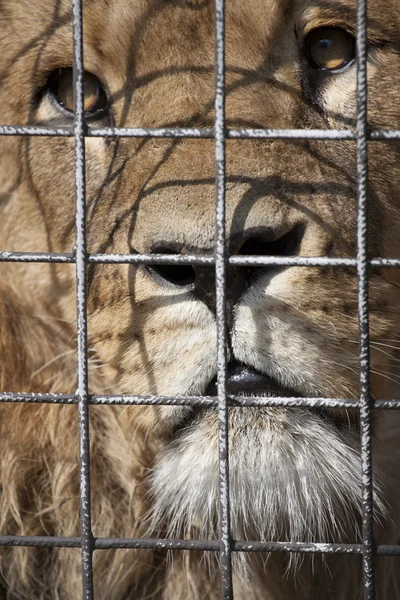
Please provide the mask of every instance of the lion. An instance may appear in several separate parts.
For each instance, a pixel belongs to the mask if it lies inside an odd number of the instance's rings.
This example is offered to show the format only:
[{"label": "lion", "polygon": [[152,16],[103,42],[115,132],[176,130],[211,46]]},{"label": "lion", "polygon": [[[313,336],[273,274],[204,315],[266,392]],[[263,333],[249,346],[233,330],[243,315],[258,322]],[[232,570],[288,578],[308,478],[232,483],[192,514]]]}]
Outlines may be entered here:
[{"label": "lion", "polygon": [[[232,537],[237,540],[352,544],[361,542],[361,472],[359,419],[355,410],[231,406],[228,411]],[[358,399],[360,390],[356,268],[327,266],[239,267],[227,266],[227,387],[233,395]],[[93,536],[106,538],[133,537],[219,539],[217,408],[91,405],[90,409],[91,497]],[[356,123],[356,47],[355,0],[229,0],[226,7],[226,124],[228,128],[352,129]],[[199,265],[89,264],[87,270],[88,302],[89,384],[91,394],[216,395],[217,347],[214,267]],[[214,127],[214,6],[211,0],[84,0],[84,108],[87,127]],[[226,236],[229,255],[357,257],[356,141],[228,139],[226,145]],[[89,253],[213,254],[215,241],[215,140],[96,137],[86,136],[87,245]],[[78,406],[1,402],[0,407],[1,535],[79,536]],[[1,391],[73,394],[76,387],[76,330],[75,267],[71,263],[0,263]],[[72,126],[74,117],[71,1],[67,0],[0,0],[1,121],[7,125]],[[8,251],[72,253],[75,241],[74,141],[71,137],[0,137],[1,248]],[[94,591],[96,599],[217,600],[221,595],[218,553],[116,548],[94,552]],[[337,554],[311,555],[280,553],[233,553],[234,596],[236,600],[361,600],[363,596],[362,556]],[[4,598],[22,600],[74,600],[82,596],[80,548],[2,547],[0,572]],[[368,123],[373,129],[400,129],[400,0],[370,0],[368,32]],[[394,258],[400,255],[400,143],[371,141],[369,145],[369,256]],[[396,269],[371,268],[369,275],[372,395],[378,400],[396,397],[399,275]],[[373,411],[374,535],[377,545],[400,543],[399,454],[400,414],[377,409]],[[400,580],[394,557],[378,556],[375,565],[378,599],[400,598]]]}]

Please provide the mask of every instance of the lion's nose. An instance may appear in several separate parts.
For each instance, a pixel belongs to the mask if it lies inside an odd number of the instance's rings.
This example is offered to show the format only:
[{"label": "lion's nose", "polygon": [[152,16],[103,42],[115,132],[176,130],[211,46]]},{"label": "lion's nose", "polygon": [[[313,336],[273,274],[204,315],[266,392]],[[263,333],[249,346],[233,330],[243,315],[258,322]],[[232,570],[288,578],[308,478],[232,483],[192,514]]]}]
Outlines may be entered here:
[{"label": "lion's nose", "polygon": [[[216,297],[215,284],[215,266],[205,265],[171,264],[169,265],[154,265],[149,268],[149,272],[157,279],[162,280],[175,287],[187,287],[196,297],[207,305],[211,310],[215,310]],[[236,235],[228,241],[229,253],[238,255],[277,256],[289,256],[297,253],[301,237],[300,228],[296,227],[288,233],[275,238],[270,231],[262,232],[257,231],[257,235]],[[265,269],[261,267],[238,267],[228,266],[227,271],[226,301],[228,310],[236,305],[248,287],[256,281],[257,277]],[[188,253],[186,249],[174,242],[153,245],[152,252],[156,254],[183,254]]]}]

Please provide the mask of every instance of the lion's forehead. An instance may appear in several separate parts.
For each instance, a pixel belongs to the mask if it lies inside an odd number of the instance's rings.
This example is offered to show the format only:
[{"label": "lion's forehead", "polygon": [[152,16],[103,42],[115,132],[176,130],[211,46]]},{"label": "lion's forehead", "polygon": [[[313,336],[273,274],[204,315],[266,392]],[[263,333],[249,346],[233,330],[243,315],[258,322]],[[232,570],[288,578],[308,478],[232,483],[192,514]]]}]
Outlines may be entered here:
[{"label": "lion's forehead", "polygon": [[[115,59],[115,65],[121,64],[121,59],[129,57],[131,68],[135,70],[141,67],[132,59],[132,53],[137,52],[138,43],[143,41],[151,52],[144,58],[150,62],[156,58],[163,63],[166,55],[160,50],[167,44],[178,48],[183,43],[188,49],[197,51],[209,39],[209,48],[204,51],[203,59],[213,47],[213,15],[214,9],[212,0],[182,0],[175,2],[164,0],[84,0],[85,34],[89,41],[101,51],[104,59]],[[334,3],[328,0],[250,0],[244,4],[239,0],[233,0],[227,4],[226,18],[227,26],[227,53],[240,60],[250,59],[260,41],[265,45],[279,44],[281,52],[287,43],[281,34],[287,26],[308,27],[331,21],[336,23],[345,22],[355,27],[356,13],[356,0],[338,0]],[[15,34],[24,31],[25,43],[27,34],[36,42],[43,38],[40,33],[47,34],[51,37],[66,25],[71,25],[72,13],[70,0],[38,0],[34,3],[24,0],[3,0],[0,9],[0,19],[7,27],[11,22]],[[400,0],[369,0],[368,5],[370,30],[384,37],[398,37],[400,26]],[[240,30],[240,35],[235,37],[235,45],[230,44],[230,34],[236,34]],[[191,58],[201,61],[201,51],[198,57]],[[157,41],[153,35],[160,35]],[[239,46],[243,52],[236,51]]]}]

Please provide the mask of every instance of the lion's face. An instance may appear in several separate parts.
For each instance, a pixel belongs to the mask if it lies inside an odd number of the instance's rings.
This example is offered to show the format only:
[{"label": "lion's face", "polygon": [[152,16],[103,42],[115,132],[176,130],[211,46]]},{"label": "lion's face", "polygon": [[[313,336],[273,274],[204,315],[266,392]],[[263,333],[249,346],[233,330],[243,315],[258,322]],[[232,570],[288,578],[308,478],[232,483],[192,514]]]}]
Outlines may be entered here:
[{"label": "lion's face", "polygon": [[[350,398],[358,396],[358,353],[357,280],[355,268],[232,268],[228,270],[227,311],[229,338],[230,390],[246,393]],[[356,126],[356,67],[354,59],[355,2],[318,0],[234,0],[227,3],[227,79],[226,110],[228,127],[346,129]],[[88,74],[86,97],[90,126],[205,127],[213,126],[213,9],[211,1],[98,0],[85,3],[85,68]],[[91,342],[103,363],[106,382],[126,394],[202,395],[211,392],[217,369],[214,272],[209,266],[89,266],[89,322]],[[355,142],[233,140],[227,141],[226,230],[230,254],[355,257],[357,216]],[[209,139],[86,139],[87,170],[88,244],[91,253],[213,253],[215,237],[215,179],[214,141]],[[331,494],[333,506],[353,486],[347,502],[357,504],[359,495],[356,423],[345,428],[341,418],[304,411],[231,410],[233,479],[236,485],[237,527],[240,520],[240,499],[256,470],[250,504],[266,501],[276,513],[274,486],[304,499],[297,502],[300,516],[313,481],[327,481],[313,505],[317,514],[330,487],[328,477],[338,478],[338,499]],[[41,0],[36,3],[0,1],[0,53],[5,58],[1,90],[2,122],[63,126],[72,124],[69,69],[72,64],[71,18],[69,1]],[[15,250],[71,251],[74,241],[73,141],[69,139],[13,139],[1,140],[3,219],[2,246]],[[195,526],[205,502],[209,502],[211,524],[216,476],[216,414],[212,411],[201,413],[178,407],[145,407],[132,409],[125,428],[144,428],[167,446],[154,475],[154,487],[159,497],[165,492],[157,514],[179,501],[183,507],[174,525],[189,516]],[[370,0],[369,78],[369,123],[376,128],[400,128],[400,113],[397,92],[400,82],[400,5],[397,0]],[[370,252],[374,257],[399,255],[399,145],[370,142]],[[371,272],[371,323],[374,396],[385,397],[388,376],[384,341],[395,337],[397,291],[393,272]],[[46,305],[49,289],[56,290],[65,317],[74,319],[73,272],[54,265],[36,278],[21,270],[27,286]],[[189,507],[183,500],[201,466],[201,492]],[[301,538],[306,532],[293,508],[290,536]],[[293,492],[290,481],[306,482]],[[276,465],[286,464],[285,478]],[[330,522],[321,535],[329,538]],[[315,519],[312,529],[324,529]],[[348,472],[341,477],[343,460]]]}]

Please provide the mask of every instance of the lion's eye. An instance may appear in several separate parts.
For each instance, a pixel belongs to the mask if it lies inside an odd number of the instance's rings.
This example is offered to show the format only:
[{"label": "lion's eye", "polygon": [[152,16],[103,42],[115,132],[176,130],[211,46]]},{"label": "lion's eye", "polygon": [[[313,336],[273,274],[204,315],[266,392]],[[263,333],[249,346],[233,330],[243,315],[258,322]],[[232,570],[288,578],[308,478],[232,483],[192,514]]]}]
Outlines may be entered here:
[{"label": "lion's eye", "polygon": [[327,27],[323,27],[311,31],[306,38],[305,43],[306,56],[309,63],[315,69],[334,72],[343,68],[352,62],[355,58],[355,41],[354,37],[344,30],[339,28]]},{"label": "lion's eye", "polygon": [[[101,83],[97,77],[89,72],[84,72],[84,108],[86,117],[101,117],[109,107],[107,95]],[[49,92],[56,105],[69,113],[73,114],[74,110],[73,87],[73,74],[72,69],[62,69],[52,76],[49,82]]]}]

